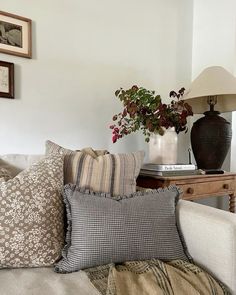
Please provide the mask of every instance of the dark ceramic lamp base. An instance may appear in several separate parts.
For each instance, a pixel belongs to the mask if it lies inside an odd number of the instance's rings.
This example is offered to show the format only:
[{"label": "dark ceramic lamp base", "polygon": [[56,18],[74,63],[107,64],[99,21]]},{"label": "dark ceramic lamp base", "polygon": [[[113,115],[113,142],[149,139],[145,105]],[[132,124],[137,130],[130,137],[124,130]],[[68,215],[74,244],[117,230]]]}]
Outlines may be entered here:
[{"label": "dark ceramic lamp base", "polygon": [[211,110],[204,113],[205,116],[196,121],[193,125],[191,132],[191,143],[193,152],[197,165],[198,169],[209,170],[220,170],[230,147],[232,135],[231,126],[229,122],[219,115],[221,113]]}]

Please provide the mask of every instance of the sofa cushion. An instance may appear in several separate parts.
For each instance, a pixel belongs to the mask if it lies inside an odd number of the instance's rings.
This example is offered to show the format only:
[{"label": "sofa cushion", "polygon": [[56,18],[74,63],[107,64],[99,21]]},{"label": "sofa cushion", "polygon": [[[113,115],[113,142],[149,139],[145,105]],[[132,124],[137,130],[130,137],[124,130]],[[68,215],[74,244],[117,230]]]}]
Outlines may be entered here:
[{"label": "sofa cushion", "polygon": [[90,189],[97,192],[102,192],[109,193],[112,195],[127,195],[136,192],[136,179],[140,171],[144,156],[144,152],[141,151],[128,154],[110,154],[103,152],[104,153],[94,151],[90,148],[79,151],[72,151],[61,147],[47,140],[46,145],[46,154],[50,154],[57,153],[65,155],[64,171],[65,183],[72,183],[83,189]]},{"label": "sofa cushion", "polygon": [[46,266],[54,264],[60,257],[61,250],[64,243],[64,238],[63,201],[61,195],[63,187],[63,156],[59,155],[51,155],[34,164],[28,169],[23,171],[14,178],[5,182],[0,182],[0,268],[13,267],[31,267]]},{"label": "sofa cushion", "polygon": [[166,261],[178,259],[188,260],[183,248],[176,223],[175,210],[176,203],[179,197],[179,192],[176,187],[172,187],[164,189],[154,190],[144,193],[138,193],[125,197],[112,197],[108,195],[86,192],[82,192],[74,185],[66,185],[64,191],[64,199],[66,204],[68,223],[68,229],[66,239],[67,246],[65,246],[62,254],[63,258],[56,266],[55,270],[59,272],[71,272],[100,265],[136,260],[142,260],[155,258]]},{"label": "sofa cushion", "polygon": [[45,156],[41,155],[36,155],[18,154],[5,154],[7,155],[2,155],[0,159],[0,167],[3,168],[7,169],[10,173],[12,177],[14,177],[19,173],[24,170],[28,168],[34,163],[40,160]]},{"label": "sofa cushion", "polygon": [[40,268],[9,269],[2,269],[0,272],[0,294],[3,295],[101,295],[99,291],[94,287],[84,272],[74,273],[69,275],[59,274],[54,272],[52,267],[42,267]]}]

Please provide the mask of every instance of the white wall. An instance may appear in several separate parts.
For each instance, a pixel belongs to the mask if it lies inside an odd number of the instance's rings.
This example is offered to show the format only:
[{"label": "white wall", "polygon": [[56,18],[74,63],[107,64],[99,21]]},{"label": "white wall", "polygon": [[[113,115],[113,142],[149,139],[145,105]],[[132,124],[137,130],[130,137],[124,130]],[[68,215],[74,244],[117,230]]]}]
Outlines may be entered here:
[{"label": "white wall", "polygon": [[112,151],[126,151],[146,148],[143,137],[138,135],[130,136],[113,146],[111,142],[111,133],[108,127],[111,122],[112,115],[121,109],[121,104],[114,98],[114,91],[121,86],[125,88],[135,84],[156,90],[165,97],[173,88],[185,85],[190,81],[191,64],[192,8],[192,1],[186,0],[177,1],[173,0],[139,0],[102,0],[98,1],[94,0],[49,0],[34,1],[22,0],[1,0],[1,10],[27,17],[33,19],[33,59],[27,59],[8,55],[0,53],[0,59],[15,63],[15,86],[16,100],[0,99],[0,154],[7,153],[42,153],[44,149],[44,140],[51,139],[66,147],[79,148],[86,146],[92,146],[96,148],[107,148]]},{"label": "white wall", "polygon": [[234,69],[235,56],[236,10],[236,0],[227,0],[221,1],[217,0],[195,0],[194,3],[193,32],[192,73],[194,78],[206,67],[214,65],[219,65],[224,67],[232,73]]}]

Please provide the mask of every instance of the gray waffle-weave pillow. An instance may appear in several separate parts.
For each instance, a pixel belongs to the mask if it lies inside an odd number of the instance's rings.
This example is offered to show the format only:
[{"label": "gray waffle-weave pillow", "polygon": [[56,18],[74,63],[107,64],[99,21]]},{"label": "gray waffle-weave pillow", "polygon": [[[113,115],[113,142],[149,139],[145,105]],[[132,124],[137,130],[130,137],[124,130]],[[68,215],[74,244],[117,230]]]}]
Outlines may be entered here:
[{"label": "gray waffle-weave pillow", "polygon": [[140,192],[126,197],[110,197],[109,195],[83,192],[74,185],[65,185],[64,194],[64,200],[66,204],[68,223],[68,228],[65,247],[62,254],[63,258],[55,267],[56,272],[71,272],[90,267],[107,264],[112,262],[116,263],[120,262],[136,260],[142,260],[155,258],[167,261],[178,259],[188,260],[183,248],[176,224],[175,209],[176,203],[179,197],[179,190],[175,187],[171,187],[164,189],[153,190],[145,193]]}]

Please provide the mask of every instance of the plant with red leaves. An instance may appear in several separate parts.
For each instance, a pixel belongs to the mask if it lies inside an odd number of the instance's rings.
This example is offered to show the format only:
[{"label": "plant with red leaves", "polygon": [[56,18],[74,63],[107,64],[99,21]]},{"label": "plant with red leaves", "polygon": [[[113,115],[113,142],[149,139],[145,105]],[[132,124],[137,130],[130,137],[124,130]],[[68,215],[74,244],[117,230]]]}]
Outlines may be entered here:
[{"label": "plant with red leaves", "polygon": [[113,116],[113,121],[116,121],[116,124],[111,125],[112,133],[112,138],[113,144],[122,137],[138,130],[142,130],[145,137],[145,141],[149,142],[150,135],[153,133],[163,135],[166,129],[174,127],[177,134],[183,131],[187,132],[187,117],[193,115],[192,109],[190,105],[181,99],[184,94],[185,88],[181,88],[178,92],[172,91],[170,93],[171,102],[167,104],[162,103],[160,95],[156,95],[154,91],[150,91],[144,88],[135,85],[125,91],[122,87],[115,92],[116,97],[118,97],[123,104],[124,108],[123,111]]}]

